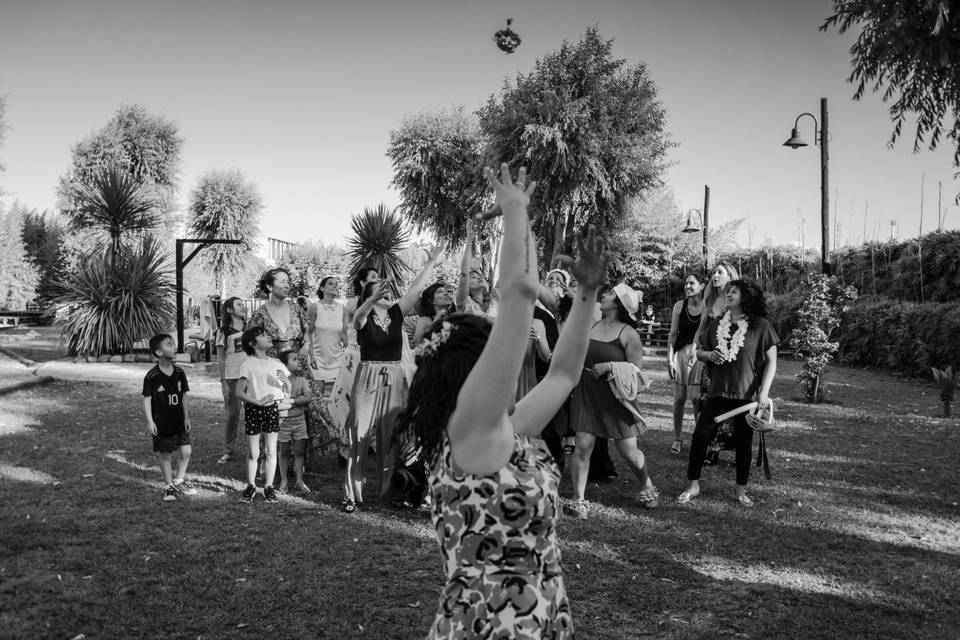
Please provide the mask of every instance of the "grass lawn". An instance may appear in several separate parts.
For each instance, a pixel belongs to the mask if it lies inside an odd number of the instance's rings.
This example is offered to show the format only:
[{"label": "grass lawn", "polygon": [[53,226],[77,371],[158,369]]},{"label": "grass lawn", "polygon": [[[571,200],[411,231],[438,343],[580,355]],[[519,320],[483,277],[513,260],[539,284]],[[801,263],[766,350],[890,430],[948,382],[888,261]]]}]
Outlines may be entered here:
[{"label": "grass lawn", "polygon": [[[143,427],[137,384],[57,383],[0,397],[0,633],[5,638],[318,638],[421,638],[429,626],[443,578],[427,512],[398,513],[384,505],[348,515],[338,511],[340,473],[332,461],[307,479],[315,492],[276,503],[239,504],[241,465],[216,466],[222,417],[218,386],[198,368],[191,371],[195,452],[190,473],[201,494],[169,504],[160,502],[160,476]],[[956,466],[960,457],[960,423],[942,418],[934,387],[882,374],[838,367],[831,371],[830,403],[812,407],[795,401],[794,363],[783,363],[774,390],[782,429],[770,437],[772,482],[755,470],[750,483],[758,507],[747,511],[733,505],[733,469],[725,464],[704,470],[704,496],[682,508],[670,500],[684,488],[689,426],[680,460],[667,454],[671,439],[668,388],[662,374],[646,402],[650,428],[641,441],[655,482],[667,499],[659,510],[645,512],[635,503],[636,483],[624,473],[612,483],[587,487],[594,508],[588,521],[562,520],[560,531],[569,592],[579,638],[960,638],[960,512]]]}]

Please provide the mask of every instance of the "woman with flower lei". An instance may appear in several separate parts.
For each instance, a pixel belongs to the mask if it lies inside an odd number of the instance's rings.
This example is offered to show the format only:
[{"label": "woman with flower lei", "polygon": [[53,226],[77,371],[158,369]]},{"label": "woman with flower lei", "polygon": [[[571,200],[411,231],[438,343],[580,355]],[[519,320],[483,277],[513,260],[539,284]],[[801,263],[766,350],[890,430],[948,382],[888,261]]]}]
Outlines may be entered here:
[{"label": "woman with flower lei", "polygon": [[[691,444],[688,469],[689,487],[678,496],[679,503],[686,503],[700,494],[700,475],[708,447],[718,427],[714,422],[715,417],[754,401],[763,407],[769,404],[769,393],[776,371],[779,337],[766,317],[766,307],[763,292],[753,280],[732,280],[726,287],[726,310],[720,318],[710,320],[705,330],[700,332],[696,357],[709,368],[710,385],[703,390],[704,397]],[[753,432],[746,420],[746,412],[734,417],[734,435],[736,455],[736,477],[735,500],[744,507],[751,507],[755,504],[745,493],[750,471]]]}]

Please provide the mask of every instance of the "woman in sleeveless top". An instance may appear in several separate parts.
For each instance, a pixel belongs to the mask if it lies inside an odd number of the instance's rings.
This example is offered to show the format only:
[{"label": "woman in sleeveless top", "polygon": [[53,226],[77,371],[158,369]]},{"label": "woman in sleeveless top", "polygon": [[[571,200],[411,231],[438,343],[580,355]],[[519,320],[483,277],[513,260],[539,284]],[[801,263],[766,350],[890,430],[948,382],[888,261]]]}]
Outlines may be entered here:
[{"label": "woman in sleeveless top", "polygon": [[441,251],[436,248],[428,252],[428,260],[403,297],[395,303],[385,299],[389,292],[389,282],[367,283],[361,293],[353,321],[360,350],[360,362],[355,375],[350,401],[351,408],[347,421],[347,442],[349,449],[344,486],[343,510],[352,513],[363,500],[364,473],[367,453],[372,444],[375,448],[377,463],[377,495],[382,497],[386,493],[394,464],[390,449],[396,414],[406,402],[408,384],[400,361],[405,337],[403,330],[403,317],[412,314],[419,298],[419,293],[430,276]]},{"label": "woman in sleeveless top", "polygon": [[592,451],[597,437],[612,439],[621,455],[634,472],[642,488],[637,498],[644,508],[655,508],[659,503],[659,494],[648,476],[644,456],[637,443],[643,425],[614,395],[608,380],[615,362],[631,362],[639,369],[642,364],[643,349],[640,337],[635,327],[640,298],[630,287],[620,284],[603,296],[600,306],[602,317],[591,329],[589,345],[580,380],[571,397],[571,423],[576,433],[575,451],[571,459],[571,471],[574,488],[574,499],[570,507],[572,514],[582,519],[587,517],[588,509],[584,496]]},{"label": "woman in sleeveless top", "polygon": [[343,352],[348,340],[345,307],[336,300],[339,290],[339,281],[334,276],[327,276],[321,280],[317,293],[318,301],[308,306],[307,321],[309,329],[308,340],[311,357],[310,365],[314,379],[311,383],[312,400],[309,406],[311,453],[315,461],[338,446],[337,434],[327,411],[330,394],[340,370]]},{"label": "woman in sleeveless top", "polygon": [[360,360],[360,351],[357,342],[357,333],[353,323],[353,318],[357,308],[359,296],[366,284],[380,282],[379,272],[371,265],[359,267],[353,282],[354,297],[347,301],[344,307],[344,321],[347,327],[347,341],[341,356],[339,372],[332,388],[322,417],[331,427],[333,437],[340,447],[340,464],[344,465],[348,456],[347,447],[347,432],[346,427],[351,405],[350,398],[356,373]]},{"label": "woman in sleeveless top", "polygon": [[[669,336],[667,361],[670,377],[674,382],[674,400],[673,409],[674,441],[669,451],[674,455],[680,455],[682,448],[682,428],[684,409],[688,395],[693,406],[694,417],[698,413],[700,381],[702,364],[695,359],[695,347],[693,341],[698,329],[704,306],[702,294],[704,285],[701,276],[695,273],[691,273],[686,276],[684,283],[685,298],[674,305]],[[694,361],[691,365],[691,355]]]},{"label": "woman in sleeveless top", "polygon": [[558,343],[543,383],[536,386],[509,413],[529,331],[537,288],[534,240],[529,228],[527,206],[534,184],[524,190],[525,173],[522,168],[515,184],[505,164],[501,169],[502,183],[487,169],[487,175],[496,190],[496,205],[503,214],[503,241],[500,269],[502,304],[495,323],[469,313],[454,314],[434,323],[418,349],[417,366],[407,408],[400,414],[400,437],[412,437],[428,463],[433,520],[447,579],[428,638],[506,637],[569,639],[573,637],[571,610],[565,591],[556,527],[560,511],[558,493],[559,471],[540,440],[536,438],[575,385],[586,348],[592,302],[608,261],[604,243],[591,231],[586,239],[578,238],[578,259],[561,258],[580,279],[581,289]]}]

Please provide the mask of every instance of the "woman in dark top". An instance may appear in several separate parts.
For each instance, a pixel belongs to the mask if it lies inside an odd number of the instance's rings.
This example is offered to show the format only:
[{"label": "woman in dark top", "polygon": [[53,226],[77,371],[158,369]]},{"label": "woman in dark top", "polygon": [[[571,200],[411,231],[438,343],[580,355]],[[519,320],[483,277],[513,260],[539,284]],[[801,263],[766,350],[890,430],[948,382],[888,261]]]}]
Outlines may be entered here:
[{"label": "woman in dark top", "polygon": [[361,292],[353,319],[360,351],[360,363],[355,374],[346,426],[349,455],[347,462],[343,506],[344,511],[352,513],[363,500],[364,473],[367,452],[371,444],[375,446],[377,461],[378,495],[385,493],[391,475],[392,459],[387,450],[391,441],[394,417],[406,402],[408,385],[400,362],[404,338],[403,317],[412,314],[422,289],[432,272],[440,252],[439,248],[429,251],[427,263],[411,284],[406,294],[395,303],[385,299],[389,293],[389,281],[367,283]]},{"label": "woman in dark top", "polygon": [[[766,317],[766,308],[763,293],[755,282],[749,279],[733,280],[726,286],[726,311],[718,318],[710,320],[705,330],[700,333],[696,355],[700,361],[708,364],[710,384],[705,393],[691,445],[688,470],[689,487],[677,498],[680,503],[686,503],[700,494],[699,478],[709,444],[718,426],[714,422],[715,417],[755,400],[762,407],[768,404],[770,388],[776,372],[778,336]],[[749,479],[753,432],[746,420],[746,414],[742,413],[734,418],[734,433],[736,453],[736,480],[735,499],[742,506],[751,507],[755,504],[746,494],[746,486]]]},{"label": "woman in dark top", "polygon": [[638,294],[625,284],[619,284],[602,297],[600,308],[603,317],[591,329],[585,363],[579,381],[571,396],[571,424],[576,433],[575,451],[570,460],[574,498],[569,508],[570,514],[582,519],[587,518],[588,510],[584,497],[593,448],[598,438],[614,440],[618,450],[638,479],[641,488],[637,499],[644,508],[655,508],[659,503],[659,493],[652,483],[647,471],[644,455],[638,446],[637,437],[642,433],[642,422],[617,399],[608,380],[613,373],[614,363],[629,362],[639,369],[642,363],[643,349],[640,337],[635,327],[639,301]]},{"label": "woman in dark top", "polygon": [[674,403],[673,408],[674,440],[669,452],[675,455],[680,455],[682,447],[682,428],[685,404],[688,396],[692,403],[695,417],[699,409],[701,369],[703,365],[695,359],[695,348],[693,341],[699,327],[704,306],[703,295],[704,284],[701,275],[691,273],[686,276],[684,284],[685,298],[674,305],[668,342],[668,353],[667,357],[670,378],[674,381]]}]

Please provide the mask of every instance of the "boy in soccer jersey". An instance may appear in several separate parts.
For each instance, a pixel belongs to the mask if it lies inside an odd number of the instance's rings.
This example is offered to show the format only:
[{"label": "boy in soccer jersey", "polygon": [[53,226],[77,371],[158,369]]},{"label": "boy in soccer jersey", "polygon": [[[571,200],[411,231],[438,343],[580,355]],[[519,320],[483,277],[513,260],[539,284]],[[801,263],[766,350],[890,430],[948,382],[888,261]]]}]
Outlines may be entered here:
[{"label": "boy in soccer jersey", "polygon": [[[150,339],[149,347],[158,360],[157,365],[150,369],[144,378],[142,391],[147,428],[152,437],[153,449],[158,455],[165,485],[163,502],[175,501],[178,495],[195,495],[198,491],[186,483],[185,476],[192,450],[189,433],[191,428],[187,402],[188,383],[183,369],[175,364],[176,346],[171,336],[159,333]],[[173,475],[173,456],[179,452],[179,457],[175,479]]]}]

